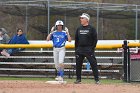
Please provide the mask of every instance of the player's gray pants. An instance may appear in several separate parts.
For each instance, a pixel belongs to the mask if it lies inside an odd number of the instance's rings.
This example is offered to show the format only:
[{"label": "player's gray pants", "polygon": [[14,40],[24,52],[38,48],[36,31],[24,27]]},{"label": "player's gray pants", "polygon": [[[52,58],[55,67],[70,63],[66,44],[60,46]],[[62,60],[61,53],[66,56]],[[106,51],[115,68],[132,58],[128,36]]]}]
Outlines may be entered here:
[{"label": "player's gray pants", "polygon": [[65,47],[60,47],[62,48],[53,48],[53,52],[54,58],[55,68],[58,70],[60,67],[59,68],[60,64],[63,64],[65,56]]}]

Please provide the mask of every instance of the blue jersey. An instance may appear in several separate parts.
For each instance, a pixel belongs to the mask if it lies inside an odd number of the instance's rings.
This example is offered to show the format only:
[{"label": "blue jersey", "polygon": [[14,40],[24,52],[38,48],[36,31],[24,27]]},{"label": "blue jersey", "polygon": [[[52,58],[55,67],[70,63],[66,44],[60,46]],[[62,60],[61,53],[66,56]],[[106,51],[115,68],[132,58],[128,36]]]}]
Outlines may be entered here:
[{"label": "blue jersey", "polygon": [[56,31],[51,35],[51,39],[53,42],[53,46],[57,48],[59,48],[65,46],[65,44],[68,39],[68,37],[65,31],[60,32]]}]

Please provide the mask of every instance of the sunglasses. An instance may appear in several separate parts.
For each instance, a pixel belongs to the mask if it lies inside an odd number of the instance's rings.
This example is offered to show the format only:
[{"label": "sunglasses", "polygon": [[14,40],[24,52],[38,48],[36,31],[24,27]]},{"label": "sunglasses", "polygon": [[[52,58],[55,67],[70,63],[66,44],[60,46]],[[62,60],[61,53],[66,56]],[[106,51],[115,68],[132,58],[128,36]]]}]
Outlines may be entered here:
[{"label": "sunglasses", "polygon": [[85,19],[82,17],[80,17],[80,19]]},{"label": "sunglasses", "polygon": [[22,31],[17,31],[20,32],[24,32]]}]

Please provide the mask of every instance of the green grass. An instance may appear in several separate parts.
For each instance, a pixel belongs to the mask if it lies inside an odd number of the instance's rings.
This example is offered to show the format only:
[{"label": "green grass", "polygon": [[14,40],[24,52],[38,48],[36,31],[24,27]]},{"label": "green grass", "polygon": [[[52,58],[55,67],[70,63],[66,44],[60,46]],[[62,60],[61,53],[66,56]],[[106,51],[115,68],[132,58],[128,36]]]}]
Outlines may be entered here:
[{"label": "green grass", "polygon": [[[115,83],[113,84],[118,83],[125,83],[121,80],[117,80],[107,79],[102,79],[99,81],[103,84],[112,84]],[[82,79],[82,83],[87,84],[91,84],[95,82],[94,79]],[[71,83],[72,81],[72,83],[76,80],[74,79],[67,79],[65,80]]]},{"label": "green grass", "polygon": [[[54,80],[54,78],[27,78],[13,77],[0,77],[0,80],[24,80],[37,81],[45,81]],[[126,83],[121,80],[117,80],[107,79],[102,79],[99,81],[103,84],[113,84],[124,83]],[[87,84],[91,84],[95,82],[94,79],[82,79],[82,83]],[[75,78],[71,79],[66,78],[65,81],[67,81],[69,83],[73,83],[75,80]]]}]

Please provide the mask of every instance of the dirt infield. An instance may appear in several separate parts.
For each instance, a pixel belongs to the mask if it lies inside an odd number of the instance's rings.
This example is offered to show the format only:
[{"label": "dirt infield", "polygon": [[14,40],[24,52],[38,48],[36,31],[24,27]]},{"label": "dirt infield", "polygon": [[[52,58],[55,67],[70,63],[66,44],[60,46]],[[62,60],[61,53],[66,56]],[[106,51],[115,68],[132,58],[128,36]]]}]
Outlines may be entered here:
[{"label": "dirt infield", "polygon": [[43,81],[27,81],[23,80],[19,81],[20,80],[16,81],[18,80],[13,81],[9,81],[3,80],[4,81],[0,81],[0,93],[140,93],[140,84],[103,84],[97,85],[93,83],[94,84],[62,84],[64,85],[56,84],[58,85],[51,84],[47,84]]}]

